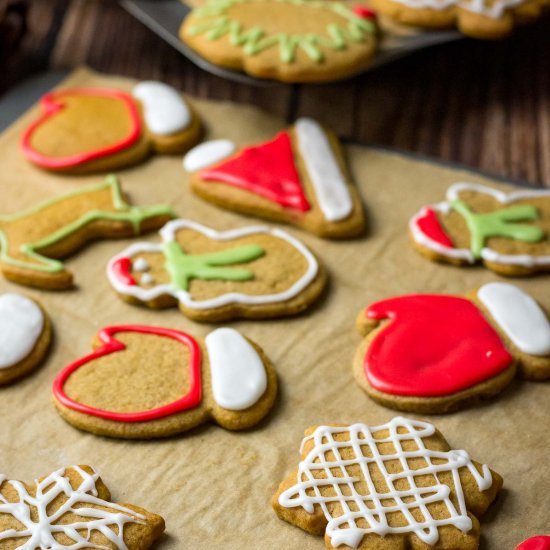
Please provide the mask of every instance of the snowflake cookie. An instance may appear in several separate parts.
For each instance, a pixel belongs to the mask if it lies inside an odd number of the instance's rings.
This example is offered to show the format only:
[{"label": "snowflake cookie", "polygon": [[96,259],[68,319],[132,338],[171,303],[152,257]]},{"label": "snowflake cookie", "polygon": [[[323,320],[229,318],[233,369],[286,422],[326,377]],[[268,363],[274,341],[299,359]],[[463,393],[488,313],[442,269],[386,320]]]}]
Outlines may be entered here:
[{"label": "snowflake cookie", "polygon": [[522,276],[550,270],[550,190],[525,190],[506,192],[482,185],[469,183],[456,183],[447,190],[446,201],[424,207],[409,221],[409,231],[415,248],[429,259],[461,266],[479,263],[500,274],[511,276]]},{"label": "snowflake cookie", "polygon": [[355,356],[354,369],[355,378],[368,395],[383,405],[400,410],[428,413],[443,413],[486,399],[502,391],[518,372],[524,379],[545,380],[550,378],[550,324],[547,314],[533,298],[521,289],[508,283],[491,282],[465,296],[419,294],[400,296],[379,301],[369,306],[358,315],[357,324],[363,339]]},{"label": "snowflake cookie", "polygon": [[165,527],[163,518],[134,505],[112,503],[109,491],[97,473],[90,466],[72,466],[57,471],[31,484],[10,480],[0,474],[0,547],[15,550],[73,550],[84,549],[115,550],[147,550],[163,532]]},{"label": "snowflake cookie", "polygon": [[312,534],[324,535],[327,548],[334,549],[341,547],[357,549],[398,550],[409,548],[427,549],[433,546],[440,550],[478,549],[480,534],[479,518],[493,502],[502,486],[502,478],[486,466],[473,461],[465,450],[451,450],[443,436],[429,423],[397,417],[387,423],[373,428],[362,423],[345,426],[321,426],[308,429],[301,447],[301,460],[297,469],[280,486],[272,502],[278,516]]}]

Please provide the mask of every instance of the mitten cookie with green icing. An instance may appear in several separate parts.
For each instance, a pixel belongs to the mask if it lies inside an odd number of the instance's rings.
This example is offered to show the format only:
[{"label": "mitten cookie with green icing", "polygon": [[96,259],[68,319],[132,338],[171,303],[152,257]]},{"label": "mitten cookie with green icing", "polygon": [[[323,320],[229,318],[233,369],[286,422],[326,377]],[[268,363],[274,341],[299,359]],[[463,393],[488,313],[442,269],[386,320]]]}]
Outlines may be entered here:
[{"label": "mitten cookie with green icing", "polygon": [[377,28],[372,12],[361,7],[353,8],[343,2],[319,0],[210,0],[205,6],[194,9],[184,22],[180,31],[181,39],[206,59],[215,64],[232,69],[241,70],[260,78],[270,78],[290,82],[328,81],[347,77],[364,69],[370,64],[377,47]]},{"label": "mitten cookie with green icing", "polygon": [[446,201],[424,207],[410,219],[409,228],[414,247],[430,259],[458,265],[469,265],[481,262],[488,268],[500,274],[510,276],[522,276],[550,270],[550,190],[525,190],[508,193],[481,185],[468,183],[456,183],[447,192]]},{"label": "mitten cookie with green icing", "polygon": [[300,241],[283,231],[262,226],[251,226],[220,232],[188,220],[179,219],[167,223],[160,232],[163,241],[158,244],[143,242],[133,244],[112,259],[107,266],[107,275],[113,287],[124,300],[154,308],[163,308],[177,305],[186,316],[199,321],[217,321],[235,318],[266,318],[296,314],[307,308],[318,298],[326,283],[325,271],[315,257]]}]

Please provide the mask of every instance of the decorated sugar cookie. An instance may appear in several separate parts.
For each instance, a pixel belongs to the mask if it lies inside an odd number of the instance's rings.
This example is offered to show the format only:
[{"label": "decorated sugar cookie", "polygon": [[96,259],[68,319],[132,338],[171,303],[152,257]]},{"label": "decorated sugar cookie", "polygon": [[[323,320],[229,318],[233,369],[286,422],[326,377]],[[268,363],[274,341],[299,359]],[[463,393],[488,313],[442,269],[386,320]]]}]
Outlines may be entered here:
[{"label": "decorated sugar cookie", "polygon": [[377,48],[377,27],[375,18],[372,12],[360,6],[354,8],[343,2],[319,0],[210,0],[206,5],[195,9],[186,17],[180,30],[180,37],[189,46],[211,63],[231,69],[242,70],[255,77],[275,79],[288,82],[317,82],[341,79],[360,72],[370,64]]},{"label": "decorated sugar cookie", "polygon": [[182,95],[171,87],[160,82],[146,81],[135,86],[131,93],[112,88],[76,88],[60,89],[46,94],[40,101],[41,114],[25,131],[21,140],[21,147],[26,158],[40,168],[57,172],[84,173],[116,170],[140,162],[153,153],[166,154],[182,153],[194,145],[200,138],[201,124],[197,116]]},{"label": "decorated sugar cookie", "polygon": [[265,318],[295,314],[305,309],[318,298],[326,283],[326,274],[313,254],[299,241],[284,231],[263,226],[251,226],[220,232],[191,221],[179,219],[170,222],[161,229],[162,243],[135,243],[113,258],[108,264],[107,275],[116,292],[127,301],[155,308],[169,307],[178,305],[183,314],[197,321],[217,321],[240,317],[249,318]]},{"label": "decorated sugar cookie", "polygon": [[445,202],[424,207],[410,220],[409,227],[414,246],[424,255],[430,259],[458,265],[469,265],[481,262],[488,268],[502,275],[515,276],[527,275],[550,270],[550,190],[522,190],[508,193],[477,184],[457,183],[449,188]]},{"label": "decorated sugar cookie", "polygon": [[516,547],[516,550],[550,550],[550,536],[536,536],[528,539],[524,541]]},{"label": "decorated sugar cookie", "polygon": [[303,118],[267,142],[242,148],[235,154],[227,147],[221,147],[219,141],[202,145],[188,154],[187,167],[195,168],[191,175],[191,188],[199,196],[224,208],[267,219],[286,222],[326,238],[341,238],[359,235],[364,231],[364,213],[359,195],[352,183],[346,167],[341,148],[335,136],[312,119]]},{"label": "decorated sugar cookie", "polygon": [[50,345],[51,335],[51,325],[48,317],[42,306],[34,300],[23,295],[15,293],[0,294],[0,386],[11,382],[23,376],[38,367],[46,357]]},{"label": "decorated sugar cookie", "polygon": [[465,450],[453,450],[432,424],[396,417],[388,423],[374,427],[359,423],[347,426],[321,426],[309,428],[301,447],[301,460],[297,469],[282,482],[272,501],[273,507],[280,518],[314,535],[324,535],[327,548],[402,550],[408,548],[448,550],[477,549],[480,537],[479,517],[488,509],[502,487],[502,478],[486,466],[473,461]]},{"label": "decorated sugar cookie", "polygon": [[374,399],[384,405],[394,409],[427,413],[448,412],[499,393],[514,377],[517,370],[523,378],[530,380],[545,380],[550,378],[550,323],[547,315],[535,300],[521,289],[508,283],[495,282],[486,284],[466,297],[423,294],[399,296],[374,303],[361,312],[357,321],[359,331],[364,338],[355,356],[354,373],[359,385]]},{"label": "decorated sugar cookie", "polygon": [[476,38],[489,39],[501,38],[511,33],[516,25],[537,19],[542,14],[543,8],[547,4],[547,0],[374,0],[373,5],[382,14],[389,16],[402,23],[433,29],[446,28],[455,26],[465,34]]},{"label": "decorated sugar cookie", "polygon": [[132,206],[126,201],[118,180],[113,176],[108,176],[103,183],[87,186],[43,202],[18,214],[0,216],[0,266],[3,274],[7,279],[20,284],[48,289],[64,289],[73,286],[73,277],[59,258],[64,258],[84,247],[87,242],[103,238],[118,238],[136,235],[158,228],[175,215],[168,205]]},{"label": "decorated sugar cookie", "polygon": [[277,390],[276,375],[269,361],[259,346],[231,328],[218,328],[202,339],[178,330],[151,326],[129,325],[106,327],[100,331],[94,343],[95,352],[75,361],[59,373],[53,384],[54,404],[62,417],[77,428],[100,435],[133,439],[157,438],[182,433],[208,421],[212,421],[229,430],[241,430],[255,425],[267,415],[274,401]]},{"label": "decorated sugar cookie", "polygon": [[113,503],[108,489],[94,469],[83,465],[61,469],[31,484],[8,479],[0,473],[0,548],[30,550],[38,549],[51,550],[103,549],[120,550],[148,550],[163,533],[165,526],[163,518],[134,505]]}]

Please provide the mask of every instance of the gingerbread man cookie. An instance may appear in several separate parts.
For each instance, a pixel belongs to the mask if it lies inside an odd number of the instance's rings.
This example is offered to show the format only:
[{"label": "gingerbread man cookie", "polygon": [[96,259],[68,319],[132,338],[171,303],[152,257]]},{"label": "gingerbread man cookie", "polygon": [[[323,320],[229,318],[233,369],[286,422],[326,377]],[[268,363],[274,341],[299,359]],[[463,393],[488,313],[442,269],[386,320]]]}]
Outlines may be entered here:
[{"label": "gingerbread man cookie", "polygon": [[[234,155],[226,140],[203,144],[189,153],[184,166],[191,169],[191,188],[199,196],[219,206],[245,214],[288,223],[326,238],[342,238],[356,236],[364,232],[365,218],[361,200],[348,172],[340,144],[334,135],[311,118],[302,118],[267,142],[243,148]],[[223,154],[231,156],[222,160]]]},{"label": "gingerbread man cookie", "polygon": [[410,220],[409,229],[414,246],[429,259],[459,265],[470,265],[480,262],[490,269],[502,275],[513,276],[531,275],[538,272],[550,270],[550,190],[524,190],[507,193],[482,185],[467,183],[456,183],[449,188],[445,202],[424,207]]},{"label": "gingerbread man cookie", "polygon": [[41,203],[34,207],[17,214],[0,216],[0,267],[4,276],[8,279],[19,284],[54,290],[72,287],[73,278],[58,258],[64,258],[82,248],[87,242],[103,238],[121,238],[136,235],[159,228],[175,215],[168,205],[143,206],[131,206],[125,199],[118,180],[113,176],[108,176],[104,183],[84,187]]},{"label": "gingerbread man cookie", "polygon": [[317,0],[210,0],[206,5],[195,9],[184,20],[180,32],[181,39],[211,63],[231,69],[242,70],[253,76],[291,82],[316,82],[340,79],[357,73],[369,66],[376,51],[378,42],[376,21],[372,12],[361,7],[353,8],[344,2]]},{"label": "gingerbread man cookie", "polygon": [[100,331],[94,343],[95,352],[72,363],[59,373],[53,384],[54,404],[60,415],[69,423],[80,429],[100,435],[132,439],[143,439],[164,437],[184,432],[210,420],[229,430],[241,430],[255,425],[266,416],[273,404],[277,391],[277,383],[274,369],[260,347],[231,328],[219,328],[209,333],[203,340],[177,330],[152,326],[128,325],[107,327]]},{"label": "gingerbread man cookie", "polygon": [[502,478],[486,466],[473,461],[465,450],[452,450],[441,434],[429,423],[397,417],[387,423],[374,427],[359,423],[348,426],[323,426],[308,428],[301,446],[301,460],[297,469],[280,486],[272,501],[273,507],[280,518],[314,535],[324,535],[327,548],[334,549],[343,547],[364,550],[401,550],[407,548],[450,550],[477,550],[480,537],[479,517],[488,509],[502,487]]},{"label": "gingerbread man cookie", "polygon": [[39,366],[45,358],[49,349],[51,338],[51,324],[43,307],[36,301],[23,295],[15,293],[0,294],[0,386],[7,384],[27,374]]},{"label": "gingerbread man cookie", "polygon": [[113,258],[108,264],[107,275],[116,292],[127,301],[155,308],[178,306],[184,315],[198,321],[220,321],[239,317],[250,318],[267,318],[295,314],[307,308],[318,298],[326,283],[326,274],[313,254],[299,241],[284,231],[263,226],[252,226],[220,232],[191,221],[179,219],[170,222],[161,229],[162,244],[135,243]]},{"label": "gingerbread man cookie", "polygon": [[0,548],[30,550],[38,549],[51,550],[103,549],[118,550],[148,550],[163,533],[165,526],[163,518],[131,504],[118,504],[111,502],[110,492],[94,469],[83,465],[61,469],[31,484],[10,480],[0,474]]},{"label": "gingerbread man cookie", "polygon": [[21,140],[21,147],[26,158],[40,168],[57,172],[74,173],[85,173],[115,170],[138,163],[153,153],[164,154],[182,153],[198,142],[202,131],[199,119],[183,96],[171,87],[160,82],[146,81],[138,84],[130,94],[121,90],[106,88],[90,88],[62,89],[46,94],[40,101],[41,114],[25,131]]},{"label": "gingerbread man cookie", "polygon": [[374,303],[360,313],[357,322],[359,331],[364,338],[354,359],[354,375],[360,386],[375,400],[388,407],[400,410],[428,413],[448,412],[497,394],[519,373],[523,378],[536,381],[550,379],[550,323],[547,315],[535,300],[521,289],[508,283],[495,282],[486,284],[466,297],[423,294],[401,296]]}]

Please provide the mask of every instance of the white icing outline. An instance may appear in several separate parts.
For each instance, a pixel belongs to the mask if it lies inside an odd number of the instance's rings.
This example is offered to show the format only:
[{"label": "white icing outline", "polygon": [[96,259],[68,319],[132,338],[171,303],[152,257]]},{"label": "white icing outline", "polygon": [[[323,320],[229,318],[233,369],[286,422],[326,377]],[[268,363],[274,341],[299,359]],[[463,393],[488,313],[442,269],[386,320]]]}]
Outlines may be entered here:
[{"label": "white icing outline", "polygon": [[227,293],[217,297],[204,300],[194,300],[188,291],[176,289],[169,283],[149,289],[142,288],[137,285],[131,286],[124,285],[117,277],[112,268],[113,264],[123,257],[131,257],[140,252],[162,252],[162,245],[144,242],[134,243],[110,260],[107,267],[107,277],[117,292],[134,297],[143,302],[151,301],[163,295],[169,295],[174,297],[187,308],[202,310],[216,308],[231,304],[259,305],[286,301],[293,298],[306,289],[316,276],[319,268],[315,257],[301,242],[282,230],[265,226],[252,226],[219,232],[196,222],[178,218],[167,223],[159,232],[163,242],[172,242],[176,240],[176,232],[181,229],[190,229],[201,233],[211,239],[223,241],[254,234],[267,234],[286,241],[298,251],[306,260],[308,266],[305,274],[288,289],[279,293],[253,296],[235,292]]},{"label": "white icing outline", "polygon": [[235,143],[227,139],[217,139],[204,142],[196,146],[187,152],[183,159],[183,167],[188,172],[195,172],[217,163],[225,159],[231,155],[236,151],[236,147]]},{"label": "white icing outline", "polygon": [[414,9],[425,9],[444,10],[456,5],[456,7],[475,13],[483,15],[493,19],[497,19],[501,18],[506,10],[517,6],[523,4],[526,0],[506,0],[496,1],[490,4],[485,0],[445,0],[441,1],[435,0],[393,0],[399,3]]},{"label": "white icing outline", "polygon": [[[455,259],[460,259],[472,264],[477,262],[470,249],[446,247],[435,241],[425,234],[418,225],[418,220],[425,215],[427,209],[431,208],[437,212],[448,213],[451,209],[451,201],[456,200],[461,191],[473,191],[489,195],[502,204],[506,205],[527,198],[550,198],[550,190],[524,190],[507,193],[479,184],[462,182],[451,185],[448,190],[446,196],[447,201],[423,207],[409,222],[409,228],[415,242],[443,256]],[[544,256],[534,256],[525,254],[507,255],[499,253],[488,247],[484,247],[481,252],[481,259],[487,262],[508,265],[517,265],[529,268],[539,266],[550,265],[550,255]]]},{"label": "white icing outline", "polygon": [[[472,529],[472,522],[468,514],[459,473],[460,468],[467,468],[482,492],[492,486],[492,476],[488,467],[484,464],[480,473],[465,450],[435,451],[426,448],[422,440],[435,434],[437,429],[430,423],[396,417],[387,423],[376,427],[359,424],[343,427],[320,426],[302,442],[301,453],[306,443],[313,441],[314,447],[298,465],[297,484],[281,493],[278,500],[280,505],[287,508],[301,507],[310,514],[314,513],[316,505],[320,506],[328,522],[326,532],[333,546],[347,545],[357,549],[366,533],[374,533],[378,535],[414,533],[424,543],[434,545],[439,541],[439,526],[452,525],[466,534]],[[373,464],[383,473],[389,492],[378,493],[369,473],[369,464]],[[449,514],[449,518],[435,519],[431,515],[426,504],[444,502]],[[401,527],[389,527],[386,514],[399,511],[409,524]],[[429,487],[417,487],[414,477],[433,474],[436,483]],[[422,456],[428,466],[411,470],[407,460]],[[453,488],[439,481],[438,472],[452,472]],[[402,471],[390,474],[385,466],[386,461],[401,462]],[[377,444],[392,443],[396,451],[392,454],[381,455]],[[361,466],[362,478],[351,477],[345,467],[351,465]],[[363,480],[368,486],[369,495],[361,495],[354,484]],[[402,441],[414,441],[417,447],[416,451],[403,451]],[[352,447],[354,458],[343,460],[340,449]],[[396,490],[395,483],[406,479],[409,490]],[[420,510],[425,521],[418,522],[411,513],[411,509]],[[338,515],[333,516],[327,506],[332,503],[337,503]],[[389,436],[384,438],[374,438],[374,433],[389,430]],[[347,441],[337,441],[333,436],[337,434],[344,434],[350,437]],[[330,496],[323,496],[319,487],[327,487],[332,489]],[[359,519],[368,522],[368,528],[362,528],[356,524]],[[434,464],[431,459],[446,460],[444,464]],[[363,447],[368,447],[370,456],[364,456]],[[381,504],[393,498],[395,505]],[[333,470],[339,470],[341,477],[334,476]],[[317,471],[322,477],[314,476]],[[409,502],[403,502],[407,496]],[[314,495],[307,494],[313,490]]]}]

